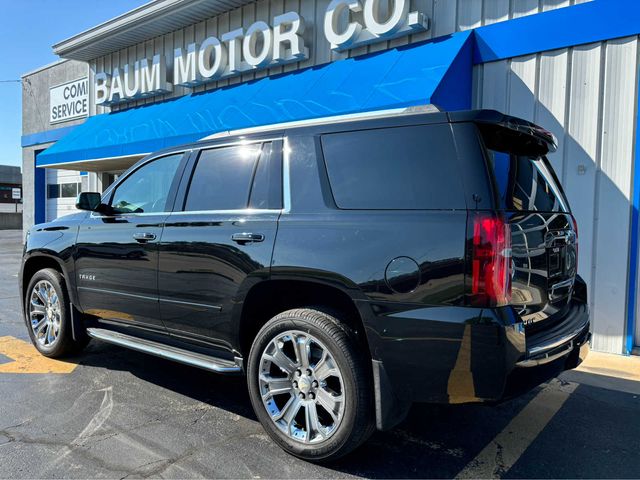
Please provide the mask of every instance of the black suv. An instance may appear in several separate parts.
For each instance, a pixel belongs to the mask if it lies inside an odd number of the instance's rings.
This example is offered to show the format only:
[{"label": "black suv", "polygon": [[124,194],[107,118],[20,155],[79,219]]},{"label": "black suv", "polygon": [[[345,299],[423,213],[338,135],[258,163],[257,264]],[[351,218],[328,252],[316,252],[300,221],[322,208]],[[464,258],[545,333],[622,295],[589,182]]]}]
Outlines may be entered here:
[{"label": "black suv", "polygon": [[413,109],[276,125],[216,135],[194,144],[173,148],[148,156],[127,171],[102,194],[82,192],[76,204],[83,211],[31,229],[27,236],[20,279],[25,318],[33,344],[46,356],[57,357],[81,350],[91,337],[223,374],[246,374],[254,411],[270,436],[289,453],[313,461],[335,459],[363,443],[375,428],[388,430],[402,420],[413,402],[460,403],[495,403],[518,394],[580,363],[590,340],[586,287],[577,272],[578,244],[576,222],[546,154],[556,148],[554,136],[534,124],[493,111],[441,112]]}]

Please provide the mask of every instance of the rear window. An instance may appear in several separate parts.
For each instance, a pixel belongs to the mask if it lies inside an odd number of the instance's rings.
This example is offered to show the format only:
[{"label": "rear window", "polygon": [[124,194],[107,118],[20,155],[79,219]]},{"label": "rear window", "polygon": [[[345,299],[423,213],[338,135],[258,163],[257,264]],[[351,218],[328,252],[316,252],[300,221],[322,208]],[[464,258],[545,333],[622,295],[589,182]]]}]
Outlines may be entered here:
[{"label": "rear window", "polygon": [[400,127],[330,134],[322,136],[322,147],[332,192],[337,206],[342,209],[462,209],[466,208],[457,164],[456,151],[450,126],[446,124]]},{"label": "rear window", "polygon": [[553,212],[568,212],[568,207],[549,164],[545,157],[533,157],[522,155],[516,155],[501,151],[493,150],[487,150],[491,169],[493,170],[498,194],[502,204],[507,210]]},{"label": "rear window", "polygon": [[551,166],[545,155],[549,150],[549,145],[537,137],[504,125],[487,123],[478,125],[479,132],[488,158],[489,169],[493,172],[494,181],[500,201],[501,208],[508,210],[550,212],[569,212],[568,204]]}]

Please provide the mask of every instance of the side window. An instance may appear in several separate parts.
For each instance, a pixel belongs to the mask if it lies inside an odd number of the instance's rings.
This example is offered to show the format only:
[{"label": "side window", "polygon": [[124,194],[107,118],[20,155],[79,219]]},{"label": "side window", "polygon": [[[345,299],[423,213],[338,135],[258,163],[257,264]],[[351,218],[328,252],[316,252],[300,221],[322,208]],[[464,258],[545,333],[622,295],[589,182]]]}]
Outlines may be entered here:
[{"label": "side window", "polygon": [[282,160],[282,142],[276,142],[272,143],[265,143],[259,161],[250,195],[249,208],[256,209],[281,209],[283,206],[282,187],[283,183]]},{"label": "side window", "polygon": [[111,201],[111,207],[115,213],[146,213],[163,212],[168,210],[167,202],[174,178],[183,157],[182,153],[156,159],[146,164],[127,177],[114,191]]},{"label": "side window", "polygon": [[333,196],[338,207],[344,209],[466,209],[452,130],[448,124],[401,127],[329,134],[322,136],[322,147]]},{"label": "side window", "polygon": [[262,144],[253,144],[202,150],[191,179],[185,204],[184,211],[230,210],[245,209],[248,205],[251,187],[262,148]]}]

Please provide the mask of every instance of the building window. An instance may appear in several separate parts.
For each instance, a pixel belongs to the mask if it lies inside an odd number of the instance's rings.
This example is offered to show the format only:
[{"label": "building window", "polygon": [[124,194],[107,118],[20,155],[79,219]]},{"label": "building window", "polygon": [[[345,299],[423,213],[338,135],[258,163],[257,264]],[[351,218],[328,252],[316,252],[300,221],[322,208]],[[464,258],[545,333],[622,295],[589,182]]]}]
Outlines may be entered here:
[{"label": "building window", "polygon": [[51,184],[47,185],[47,198],[50,199],[56,199],[60,197],[60,185],[58,184]]},{"label": "building window", "polygon": [[14,201],[12,194],[12,190],[15,188],[22,188],[18,185],[0,185],[0,203],[15,203],[15,199]]},{"label": "building window", "polygon": [[82,191],[81,183],[63,183],[61,184],[49,184],[47,187],[47,199],[70,198],[74,198]]}]

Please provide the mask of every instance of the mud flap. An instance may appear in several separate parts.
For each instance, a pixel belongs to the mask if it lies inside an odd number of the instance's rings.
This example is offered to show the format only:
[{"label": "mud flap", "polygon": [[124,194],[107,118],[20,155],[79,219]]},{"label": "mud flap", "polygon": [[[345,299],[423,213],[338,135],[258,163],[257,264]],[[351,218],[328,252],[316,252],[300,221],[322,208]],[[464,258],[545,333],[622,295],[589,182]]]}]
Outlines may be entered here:
[{"label": "mud flap", "polygon": [[377,360],[372,360],[372,366],[374,382],[376,428],[382,431],[391,429],[405,419],[409,411],[411,405],[410,401],[399,399],[395,393],[382,362]]},{"label": "mud flap", "polygon": [[72,336],[73,340],[77,342],[81,341],[85,341],[89,338],[86,332],[86,327],[82,321],[82,315],[71,302],[70,304],[71,322]]}]

